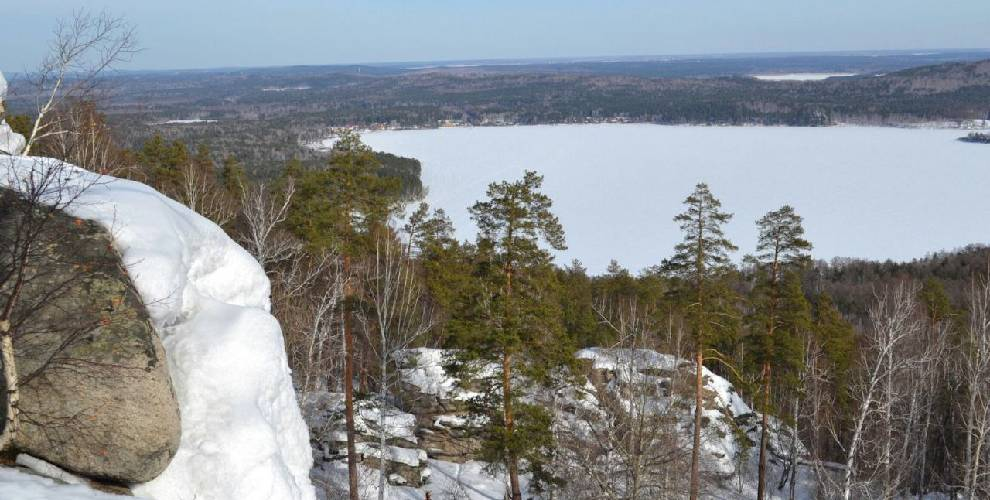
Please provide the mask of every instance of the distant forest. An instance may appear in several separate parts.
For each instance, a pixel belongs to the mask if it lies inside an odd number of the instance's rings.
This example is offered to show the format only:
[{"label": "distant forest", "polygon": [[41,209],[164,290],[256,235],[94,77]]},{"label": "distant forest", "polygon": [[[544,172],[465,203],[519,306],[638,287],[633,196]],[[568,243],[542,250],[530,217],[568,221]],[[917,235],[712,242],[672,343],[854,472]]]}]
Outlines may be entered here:
[{"label": "distant forest", "polygon": [[[687,74],[688,62],[607,64],[597,63],[539,66],[406,70],[384,67],[313,67],[166,73],[126,73],[108,79],[109,94],[101,105],[121,144],[135,150],[154,135],[210,147],[216,161],[235,155],[252,175],[271,178],[291,158],[305,162],[326,157],[306,145],[326,137],[332,127],[436,127],[442,125],[490,125],[622,122],[671,124],[824,126],[842,123],[881,125],[990,119],[990,62],[956,62],[878,74],[879,66],[852,66],[873,71],[854,77],[802,82],[761,81],[747,76],[723,76],[728,71],[814,68],[802,60],[771,64],[735,60],[719,63],[697,62],[701,77],[659,77],[654,75]],[[29,112],[33,96],[23,91],[9,100],[12,113]],[[168,120],[211,120],[200,123],[168,124]]]}]

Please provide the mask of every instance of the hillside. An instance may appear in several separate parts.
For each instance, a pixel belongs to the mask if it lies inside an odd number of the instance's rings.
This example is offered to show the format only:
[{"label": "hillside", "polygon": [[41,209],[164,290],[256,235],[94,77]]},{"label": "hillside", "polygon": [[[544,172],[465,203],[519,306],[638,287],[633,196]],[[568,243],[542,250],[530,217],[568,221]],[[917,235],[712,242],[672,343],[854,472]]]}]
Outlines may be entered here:
[{"label": "hillside", "polygon": [[[935,122],[945,124],[988,118],[990,93],[989,61],[954,62],[904,69],[904,62],[886,66],[786,62],[752,62],[728,61],[709,73],[651,75],[635,70],[637,62],[613,66],[569,64],[452,68],[430,66],[415,70],[392,67],[302,67],[123,74],[107,80],[113,96],[105,110],[124,145],[135,149],[157,132],[166,138],[207,144],[218,158],[233,154],[248,166],[249,171],[270,174],[292,157],[308,160],[321,156],[303,144],[325,138],[328,127],[437,127],[442,121],[462,125],[491,125],[600,122],[613,121],[676,124],[771,125],[818,126],[845,123],[896,125]],[[825,68],[864,70],[861,76],[804,82],[751,79],[752,70],[788,71]],[[13,113],[29,111],[33,96],[23,90],[9,103]]]},{"label": "hillside", "polygon": [[[690,436],[693,402],[687,390],[694,369],[692,363],[648,349],[593,349],[578,351],[580,380],[563,382],[556,391],[531,393],[529,397],[554,410],[554,430],[559,446],[547,468],[566,482],[547,486],[541,498],[567,497],[576,500],[591,500],[621,494],[642,498],[680,498],[686,481],[671,472],[686,469],[691,443],[686,439],[671,439],[675,434]],[[472,399],[479,397],[466,380],[449,372],[455,352],[422,348],[399,352],[402,390],[397,401],[383,404],[374,397],[357,401],[362,498],[375,498],[379,489],[379,460],[384,457],[388,500],[456,498],[466,500],[500,500],[505,493],[505,473],[480,459],[481,447],[474,434],[485,424],[470,413]],[[705,369],[705,416],[703,470],[709,487],[705,497],[729,500],[753,498],[758,453],[759,417],[726,379]],[[342,393],[315,392],[304,396],[304,408],[310,427],[317,462],[313,470],[314,483],[328,487],[328,499],[347,491]],[[798,463],[807,457],[800,440],[792,440],[793,429],[772,418],[770,474],[779,479],[769,498],[788,499],[792,480],[797,499],[814,499],[814,481],[811,468],[801,465],[790,477],[791,456]],[[639,457],[641,472],[629,471],[633,459],[618,436],[630,432],[638,434],[650,451]]]}]

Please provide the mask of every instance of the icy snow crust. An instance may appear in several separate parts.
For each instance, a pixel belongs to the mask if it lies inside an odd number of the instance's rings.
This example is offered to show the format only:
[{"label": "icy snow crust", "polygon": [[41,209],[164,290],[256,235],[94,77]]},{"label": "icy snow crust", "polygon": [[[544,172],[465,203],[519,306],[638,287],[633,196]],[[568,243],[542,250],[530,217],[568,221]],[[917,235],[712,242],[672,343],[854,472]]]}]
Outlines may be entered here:
[{"label": "icy snow crust", "polygon": [[210,499],[215,500],[309,500],[316,497],[308,476],[312,461],[307,430],[296,402],[279,324],[269,313],[269,282],[257,262],[213,223],[143,184],[109,177],[96,178],[96,174],[54,160],[22,157],[0,158],[0,185],[14,187],[43,169],[64,164],[66,180],[73,186],[90,185],[70,211],[74,216],[95,221],[112,233],[114,242],[164,344],[181,414],[182,432],[180,448],[166,470],[153,481],[135,487],[136,494],[158,500]]}]

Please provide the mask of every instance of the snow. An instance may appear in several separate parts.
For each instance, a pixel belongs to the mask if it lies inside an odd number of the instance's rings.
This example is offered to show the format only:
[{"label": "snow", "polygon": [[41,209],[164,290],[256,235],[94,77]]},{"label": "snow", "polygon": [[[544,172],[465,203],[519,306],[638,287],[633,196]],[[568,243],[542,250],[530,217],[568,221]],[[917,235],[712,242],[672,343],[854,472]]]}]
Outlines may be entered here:
[{"label": "snow", "polygon": [[197,119],[174,119],[168,120],[161,122],[155,124],[157,125],[184,124],[193,124],[216,123],[218,120],[208,119]]},{"label": "snow", "polygon": [[12,468],[0,467],[0,499],[8,500],[121,500],[125,498],[133,500],[141,500],[140,498],[130,497],[125,497],[103,493],[91,489],[87,486],[75,484],[63,484],[50,479]]},{"label": "snow", "polygon": [[648,369],[672,370],[678,367],[683,361],[673,356],[648,349],[604,348],[586,348],[578,351],[574,356],[578,359],[593,360],[593,369],[615,370],[622,366],[628,366],[632,365],[641,370]]},{"label": "snow", "polygon": [[990,171],[987,166],[987,147],[959,142],[960,130],[841,126],[815,128],[666,126],[643,124],[578,125],[454,128],[366,133],[363,138],[372,148],[422,160],[428,202],[451,215],[458,238],[473,240],[476,230],[466,208],[484,197],[487,183],[521,177],[523,169],[534,169],[545,176],[544,188],[567,234],[568,250],[557,254],[558,264],[578,257],[593,274],[603,272],[612,258],[634,271],[659,263],[683,237],[672,218],[683,209],[682,201],[699,181],[706,181],[734,217],[726,227],[726,235],[741,248],[736,257],[754,250],[757,234],[753,223],[767,212],[789,202],[804,219],[807,238],[815,244],[815,258],[849,257],[906,260],[972,243],[990,243],[984,227],[990,216]]},{"label": "snow", "polygon": [[[386,445],[384,456],[385,460],[399,463],[413,467],[419,467],[420,463],[427,460],[427,455],[424,450],[398,447],[396,446]],[[357,453],[376,458],[380,458],[384,455],[380,451],[377,443],[360,442],[355,444]],[[346,456],[346,449],[342,449],[340,454]]]},{"label": "snow", "polygon": [[[469,461],[462,464],[432,459],[428,459],[424,473],[430,477],[429,482],[419,489],[406,486],[387,485],[386,496],[387,500],[424,500],[426,492],[430,492],[432,499],[453,498],[471,500],[503,500],[506,489],[506,479],[503,474],[491,475],[484,470],[487,464],[483,462]],[[330,464],[326,467],[315,471],[317,482],[327,483],[339,487],[347,484],[347,464],[341,461]],[[361,498],[377,498],[378,486],[378,470],[359,465],[359,488]],[[528,475],[522,475],[520,479],[522,491],[527,491],[529,480]]]},{"label": "snow", "polygon": [[14,132],[5,121],[0,121],[0,154],[4,153],[17,154],[22,151],[26,143],[26,141],[23,136]]},{"label": "snow", "polygon": [[26,454],[18,454],[15,459],[15,463],[32,471],[37,474],[60,481],[67,484],[85,484],[84,480],[52,464],[45,461]]},{"label": "snow", "polygon": [[266,92],[278,92],[297,91],[301,91],[310,90],[311,88],[310,86],[302,85],[301,86],[281,87],[267,87],[261,88],[261,91]]},{"label": "snow", "polygon": [[412,366],[399,370],[403,381],[418,388],[422,393],[432,395],[442,399],[467,400],[477,396],[477,392],[468,391],[459,387],[457,379],[447,374],[444,365],[449,362],[448,358],[450,351],[432,348],[417,348],[400,351],[395,355],[404,362]]},{"label": "snow", "polygon": [[393,407],[386,407],[381,409],[377,406],[369,406],[362,405],[358,413],[358,418],[380,429],[372,434],[379,435],[383,433],[389,438],[401,438],[414,443],[418,441],[415,435],[416,417],[409,413],[402,412]]},{"label": "snow", "polygon": [[[24,148],[26,142],[23,136],[14,133],[4,120],[0,120],[0,153],[17,154]],[[4,101],[8,86],[2,72],[0,72],[0,105]]]},{"label": "snow", "polygon": [[269,312],[269,283],[258,263],[211,222],[141,183],[104,177],[53,160],[21,157],[0,158],[0,185],[15,186],[44,169],[65,165],[64,177],[70,186],[90,186],[69,210],[72,215],[96,221],[110,231],[129,274],[148,309],[153,325],[162,339],[181,414],[182,435],[179,450],[167,468],[156,480],[135,487],[135,493],[157,500],[178,500],[194,498],[224,499],[314,499],[314,492],[308,477],[312,461],[308,432],[296,402],[279,325]]},{"label": "snow", "polygon": [[[428,463],[431,474],[431,483],[423,490],[430,491],[433,498],[465,498],[473,500],[501,500],[505,498],[506,486],[506,479],[503,474],[498,474],[493,477],[484,470],[487,464],[483,462],[469,461],[462,464],[430,459]],[[528,491],[530,478],[526,475],[520,475],[520,487],[522,491]]]},{"label": "snow", "polygon": [[[388,403],[382,404],[377,400],[357,400],[355,404],[355,428],[357,432],[377,439],[383,435],[387,439],[401,439],[411,443],[417,443],[418,439],[415,434],[416,424],[416,416],[402,411]],[[303,412],[309,426],[315,434],[325,436],[330,442],[346,442],[346,432],[325,430],[341,425],[344,417],[345,403],[343,393],[323,391],[313,391],[302,396]]]},{"label": "snow", "polygon": [[752,75],[754,79],[769,81],[818,81],[833,77],[846,77],[855,76],[856,73],[839,72],[835,73],[798,73],[776,74],[768,74]]}]

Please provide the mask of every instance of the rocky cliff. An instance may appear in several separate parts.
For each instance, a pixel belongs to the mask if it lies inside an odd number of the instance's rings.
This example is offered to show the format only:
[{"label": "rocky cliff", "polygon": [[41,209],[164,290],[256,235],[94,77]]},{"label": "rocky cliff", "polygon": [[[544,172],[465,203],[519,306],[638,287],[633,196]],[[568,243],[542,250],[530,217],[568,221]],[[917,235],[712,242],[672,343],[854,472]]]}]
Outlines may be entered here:
[{"label": "rocky cliff", "polygon": [[[630,416],[642,422],[637,440],[648,445],[648,451],[638,455],[651,489],[640,491],[642,498],[679,498],[686,482],[691,433],[693,364],[675,357],[646,349],[586,349],[576,353],[582,365],[577,378],[551,391],[526,396],[553,410],[556,451],[550,468],[567,482],[555,486],[554,498],[588,499],[605,498],[628,487],[622,480],[628,474],[629,456],[624,456],[622,437],[613,443],[608,436],[630,436]],[[506,482],[497,465],[478,461],[480,417],[469,412],[469,401],[477,395],[468,384],[447,372],[451,351],[423,348],[400,352],[401,378],[395,399],[382,402],[371,396],[357,402],[356,425],[358,429],[362,498],[377,496],[380,460],[384,460],[388,499],[435,498],[502,499]],[[760,418],[725,379],[705,369],[702,465],[709,498],[746,499],[755,497]],[[328,499],[346,491],[346,435],[344,431],[342,394],[323,392],[305,396],[303,408],[310,428],[315,461],[313,480],[329,492]],[[797,498],[814,498],[812,472],[800,464],[806,450],[788,426],[772,418],[769,468],[773,483],[770,498],[788,498],[793,481]],[[524,488],[532,478],[523,477]]]}]

